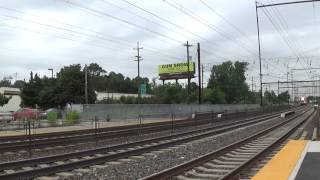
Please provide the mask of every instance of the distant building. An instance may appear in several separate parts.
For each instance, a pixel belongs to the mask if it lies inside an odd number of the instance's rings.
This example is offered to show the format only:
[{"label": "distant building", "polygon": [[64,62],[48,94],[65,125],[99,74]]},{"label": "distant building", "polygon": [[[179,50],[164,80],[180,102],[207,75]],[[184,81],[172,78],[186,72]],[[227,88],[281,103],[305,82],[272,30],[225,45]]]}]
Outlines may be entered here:
[{"label": "distant building", "polygon": [[20,108],[21,101],[20,94],[20,89],[18,88],[4,87],[0,87],[0,93],[5,95],[6,96],[10,96],[12,97],[7,104],[2,107],[0,105],[0,112],[16,111],[17,110]]},{"label": "distant building", "polygon": [[[108,99],[113,99],[118,100],[122,97],[120,96],[129,97],[138,97],[138,94],[133,94],[121,93],[117,93],[101,92],[96,92],[97,97],[97,101],[107,100]],[[150,97],[153,95],[147,94],[143,95],[140,96],[142,97]]]}]

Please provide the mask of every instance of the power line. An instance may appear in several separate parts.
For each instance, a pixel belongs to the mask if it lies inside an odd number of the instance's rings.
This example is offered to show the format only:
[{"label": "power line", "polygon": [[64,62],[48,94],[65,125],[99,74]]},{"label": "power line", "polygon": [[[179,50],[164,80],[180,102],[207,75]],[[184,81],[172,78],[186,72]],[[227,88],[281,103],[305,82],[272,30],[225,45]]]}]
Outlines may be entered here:
[{"label": "power line", "polygon": [[198,0],[213,13],[215,14],[228,24],[233,28],[240,34],[245,38],[246,38],[248,42],[253,43],[244,32],[229,20],[223,16],[223,15],[218,12],[207,3],[202,0]]},{"label": "power line", "polygon": [[162,37],[173,42],[175,42],[181,44],[183,42],[175,38],[171,37],[167,35],[153,30],[140,25],[132,22],[128,20],[117,17],[108,13],[99,11],[95,9],[84,6],[78,3],[73,2],[64,0],[62,1],[64,2],[78,8],[91,13],[92,14],[99,15],[110,18],[120,22],[131,26],[142,30]]},{"label": "power line", "polygon": [[271,23],[276,30],[287,45],[291,51],[297,58],[301,65],[304,67],[301,62],[300,59],[299,55],[297,55],[297,54],[292,46],[291,42],[286,38],[282,29],[272,20],[272,16],[268,10],[262,9],[264,13]]},{"label": "power line", "polygon": [[[276,18],[278,18],[278,19],[280,23],[280,29],[281,27],[286,34],[288,38],[291,35],[288,32],[289,27],[285,19],[277,8],[273,6],[271,6],[271,10],[277,15]],[[294,46],[295,50],[295,52],[297,52],[299,56],[303,58],[304,60],[305,58],[307,62],[308,60],[303,53],[302,50],[303,49],[301,45],[298,41],[293,38],[293,39],[294,40],[290,41],[293,46]],[[308,64],[307,65],[308,67]]]},{"label": "power line", "polygon": [[232,37],[229,36],[231,35],[228,35],[222,32],[215,26],[208,22],[202,18],[198,16],[189,9],[186,8],[180,4],[174,1],[170,2],[168,0],[164,0],[168,5],[174,8],[184,14],[190,17],[203,25],[216,32],[221,36],[226,39],[231,41],[233,43],[245,50],[249,53],[255,56],[257,56],[255,51],[253,51],[253,52],[244,46],[243,45],[242,43],[237,41]]},{"label": "power line", "polygon": [[[67,26],[73,28],[80,29],[78,30],[83,30],[90,33],[84,33],[80,31],[77,31],[58,26],[51,26],[50,24],[44,23],[40,23],[38,22],[25,19],[14,16],[10,16],[4,15],[5,17],[14,19],[15,20],[19,20],[36,24],[54,29],[66,31],[71,33],[96,39],[109,42],[128,47],[132,47],[132,42],[118,38],[109,37],[107,38],[105,37],[106,35],[94,30],[75,25],[62,22],[53,19],[42,17],[29,13],[24,12],[14,9],[1,6],[0,7],[0,8],[9,11],[17,12],[21,14],[25,14],[29,16],[45,19],[59,24],[60,25]],[[175,59],[180,59],[178,58],[168,54],[149,47],[149,48],[144,49],[153,53],[160,54],[161,54],[167,57],[169,57]],[[64,38],[67,39],[69,38]]]},{"label": "power line", "polygon": [[[150,11],[135,4],[127,0],[119,0],[131,6],[154,17],[166,23],[179,29],[184,31],[185,32],[189,33],[189,34],[199,38],[200,39],[205,42],[212,44],[213,47],[215,47],[218,45],[215,43],[213,43],[209,41],[205,38],[200,35],[193,32],[173,22],[158,15]],[[214,55],[220,58],[226,59],[226,58],[219,55],[211,52],[210,54]]]}]

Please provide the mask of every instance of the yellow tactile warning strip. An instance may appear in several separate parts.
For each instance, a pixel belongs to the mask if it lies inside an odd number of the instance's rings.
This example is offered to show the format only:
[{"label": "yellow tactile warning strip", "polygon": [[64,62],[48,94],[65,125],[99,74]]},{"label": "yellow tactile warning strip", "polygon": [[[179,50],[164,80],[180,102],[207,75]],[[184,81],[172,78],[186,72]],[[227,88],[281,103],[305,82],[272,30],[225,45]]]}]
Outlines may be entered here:
[{"label": "yellow tactile warning strip", "polygon": [[287,180],[290,176],[292,172],[295,167],[296,163],[300,158],[300,156],[302,153],[308,141],[304,140],[291,140],[259,171],[252,179],[253,180]]}]

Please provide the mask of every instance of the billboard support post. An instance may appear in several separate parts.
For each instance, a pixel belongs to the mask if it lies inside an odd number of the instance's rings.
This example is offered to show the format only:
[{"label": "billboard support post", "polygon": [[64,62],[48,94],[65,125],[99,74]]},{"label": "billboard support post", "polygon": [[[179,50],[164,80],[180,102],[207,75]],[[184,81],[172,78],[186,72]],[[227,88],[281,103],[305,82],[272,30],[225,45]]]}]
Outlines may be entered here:
[{"label": "billboard support post", "polygon": [[200,60],[200,43],[198,43],[197,46],[198,62],[198,85],[199,83],[198,92],[199,90],[198,95],[198,103],[200,104],[202,103],[201,84],[201,69],[200,65],[201,67]]},{"label": "billboard support post", "polygon": [[187,47],[187,57],[188,69],[188,73],[187,71],[188,75],[188,82],[187,86],[188,92],[187,90],[188,94],[188,98],[189,98],[190,92],[190,78],[191,80],[190,73],[190,62],[189,51],[189,47],[193,46],[192,45],[191,46],[187,40],[187,43],[183,45]]}]

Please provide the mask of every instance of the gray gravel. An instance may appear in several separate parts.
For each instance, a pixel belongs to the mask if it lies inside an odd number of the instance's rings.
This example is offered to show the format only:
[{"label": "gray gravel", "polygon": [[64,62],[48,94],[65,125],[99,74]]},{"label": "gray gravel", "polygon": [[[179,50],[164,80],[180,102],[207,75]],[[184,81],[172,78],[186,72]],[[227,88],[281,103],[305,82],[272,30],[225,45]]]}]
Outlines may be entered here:
[{"label": "gray gravel", "polygon": [[267,121],[253,125],[244,128],[240,128],[231,132],[227,132],[219,135],[206,138],[199,140],[193,141],[189,143],[172,148],[168,151],[157,152],[145,154],[143,159],[133,160],[129,162],[123,162],[117,165],[110,165],[102,169],[90,168],[90,171],[86,173],[75,173],[72,179],[109,179],[122,180],[132,179],[136,179],[147,176],[165,169],[182,163],[190,160],[199,156],[215,150],[249,136],[261,130],[269,127],[276,124],[284,119],[278,118],[274,118],[273,120]]},{"label": "gray gravel", "polygon": [[[71,152],[75,152],[80,151],[93,149],[99,147],[106,147],[123,144],[132,142],[137,141],[149,139],[167,135],[174,134],[195,130],[196,128],[198,129],[211,127],[211,123],[206,125],[199,125],[195,128],[196,127],[187,127],[176,129],[172,133],[171,130],[167,130],[153,133],[143,134],[136,136],[113,138],[96,142],[90,142],[74,144],[67,146],[52,147],[37,149],[32,149],[31,152],[25,150],[18,152],[8,152],[0,154],[0,162],[5,162],[21,160],[31,158],[41,157],[60,154]],[[231,122],[234,120],[229,120],[225,122],[221,121],[222,122],[215,122],[214,125],[215,126]]]}]

